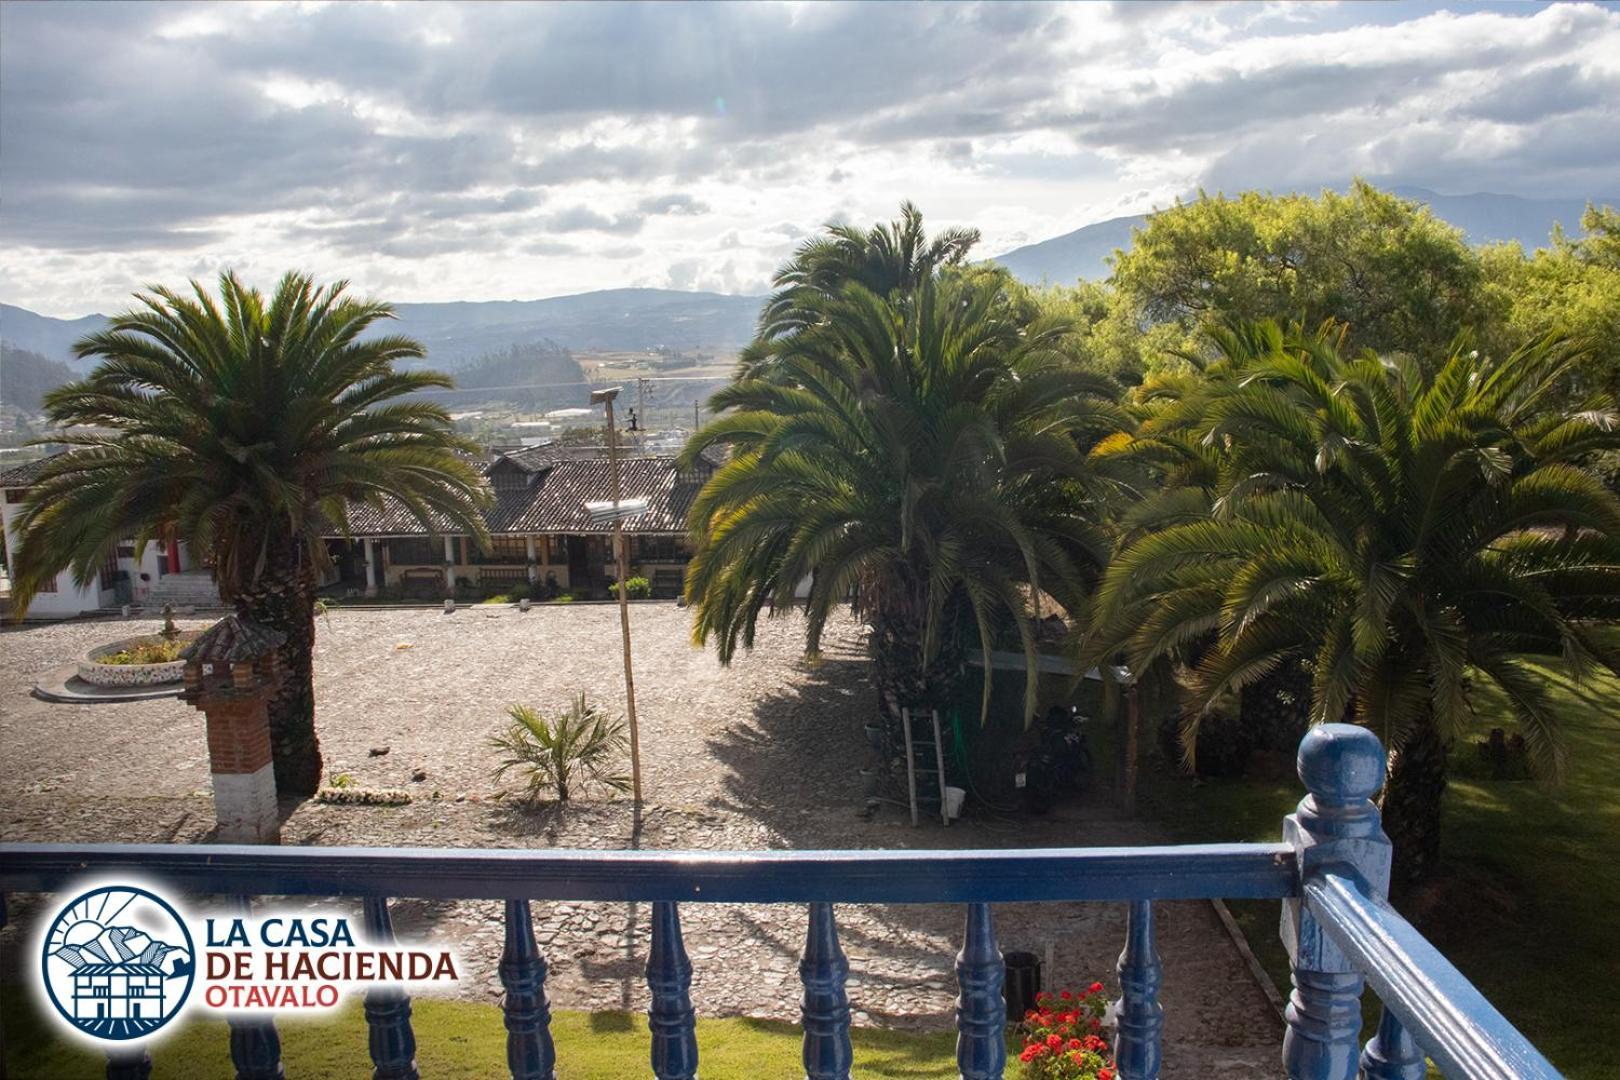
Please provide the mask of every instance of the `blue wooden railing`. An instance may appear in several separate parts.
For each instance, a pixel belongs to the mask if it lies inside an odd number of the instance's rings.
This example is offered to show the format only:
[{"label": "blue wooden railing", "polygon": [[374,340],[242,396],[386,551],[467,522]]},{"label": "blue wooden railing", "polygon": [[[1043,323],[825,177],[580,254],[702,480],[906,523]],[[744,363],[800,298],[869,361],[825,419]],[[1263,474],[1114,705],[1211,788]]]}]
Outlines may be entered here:
[{"label": "blue wooden railing", "polygon": [[[651,1073],[662,1080],[697,1077],[698,1053],[690,992],[692,969],[681,935],[681,903],[797,903],[810,908],[801,972],[804,1069],[811,1080],[849,1077],[852,1063],[846,959],[838,943],[834,903],[963,903],[966,907],[964,940],[956,959],[959,1070],[970,1080],[1001,1078],[1006,1065],[1004,971],[990,904],[1017,901],[1114,901],[1128,903],[1127,937],[1117,967],[1122,994],[1114,1049],[1121,1080],[1152,1080],[1160,1075],[1163,971],[1154,944],[1154,901],[1177,899],[1279,899],[1294,972],[1281,1065],[1293,1080],[1422,1080],[1427,1056],[1449,1077],[1540,1080],[1559,1074],[1454,968],[1384,901],[1391,852],[1372,799],[1383,782],[1385,756],[1375,736],[1356,726],[1328,725],[1312,730],[1300,747],[1299,770],[1308,794],[1284,823],[1284,843],[1097,849],[723,853],[301,848],[157,845],[0,845],[0,894],[57,891],[83,875],[135,872],[185,891],[232,896],[361,896],[369,931],[390,939],[390,897],[505,900],[505,943],[500,965],[510,1073],[517,1080],[550,1079],[558,1056],[550,1035],[545,960],[533,939],[530,900],[653,902],[648,968]],[[417,1076],[410,1001],[397,987],[369,990],[364,1003],[376,1080],[412,1080]],[[231,1021],[229,1052],[241,1080],[275,1080],[283,1076],[279,1038],[270,1019],[245,1015]],[[1371,1040],[1360,1046],[1361,993],[1368,984],[1383,1002],[1383,1016]],[[107,1076],[139,1079],[151,1071],[144,1049],[111,1058]]]}]

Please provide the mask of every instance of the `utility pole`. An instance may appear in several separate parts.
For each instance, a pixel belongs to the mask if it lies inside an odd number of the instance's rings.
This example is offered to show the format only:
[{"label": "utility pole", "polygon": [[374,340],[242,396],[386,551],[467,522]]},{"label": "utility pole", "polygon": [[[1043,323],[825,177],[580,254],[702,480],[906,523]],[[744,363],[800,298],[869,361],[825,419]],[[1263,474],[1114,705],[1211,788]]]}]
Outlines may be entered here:
[{"label": "utility pole", "polygon": [[649,423],[646,410],[644,393],[648,380],[644,377],[637,377],[637,405],[636,414],[639,419],[639,428],[637,436],[637,442],[638,452],[645,454],[645,434]]},{"label": "utility pole", "polygon": [[642,800],[639,741],[632,668],[630,627],[627,597],[628,555],[622,516],[617,512],[622,501],[622,487],[614,415],[614,402],[620,388],[614,387],[591,392],[592,404],[600,402],[605,404],[608,449],[612,481],[612,496],[615,508],[613,537],[617,556],[617,584],[632,763],[632,792],[634,802],[639,805]]}]

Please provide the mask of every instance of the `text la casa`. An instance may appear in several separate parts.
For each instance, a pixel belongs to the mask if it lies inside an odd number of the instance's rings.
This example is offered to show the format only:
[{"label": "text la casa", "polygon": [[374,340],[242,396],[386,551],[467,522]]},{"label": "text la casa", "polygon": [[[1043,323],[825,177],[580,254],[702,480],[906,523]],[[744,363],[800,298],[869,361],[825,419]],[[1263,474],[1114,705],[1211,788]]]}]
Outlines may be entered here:
[{"label": "text la casa", "polygon": [[208,947],[259,946],[270,948],[309,947],[316,948],[355,947],[356,943],[347,918],[318,917],[306,919],[270,917],[261,919],[234,918],[227,920],[208,918],[206,938]]}]

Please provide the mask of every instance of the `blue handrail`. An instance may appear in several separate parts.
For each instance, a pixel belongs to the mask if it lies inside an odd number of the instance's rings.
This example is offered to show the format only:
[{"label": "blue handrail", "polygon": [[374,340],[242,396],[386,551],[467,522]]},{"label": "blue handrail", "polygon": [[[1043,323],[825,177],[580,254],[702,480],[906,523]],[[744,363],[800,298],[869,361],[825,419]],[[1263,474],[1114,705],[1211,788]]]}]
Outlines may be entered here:
[{"label": "blue handrail", "polygon": [[[1153,942],[1153,900],[1210,898],[1279,899],[1293,973],[1281,1062],[1290,1080],[1422,1080],[1430,1058],[1450,1076],[1481,1080],[1554,1080],[1558,1072],[1386,900],[1391,850],[1372,799],[1384,780],[1384,748],[1364,728],[1334,723],[1310,731],[1299,749],[1299,772],[1308,794],[1284,821],[1283,843],[1167,847],[904,851],[710,852],[305,848],[239,846],[0,844],[0,893],[56,891],[87,874],[135,873],[190,892],[230,896],[309,895],[362,897],[372,931],[388,935],[390,898],[504,899],[508,921],[502,961],[510,1071],[517,1080],[550,1080],[558,1054],[550,1037],[545,960],[534,941],[528,900],[652,901],[655,920],[646,976],[652,993],[650,1065],[657,1077],[684,1080],[699,1072],[689,961],[681,936],[680,903],[789,903],[809,905],[810,921],[801,971],[805,1074],[818,1080],[846,1080],[851,1066],[846,959],[838,946],[834,903],[966,904],[965,938],[957,960],[958,1061],[962,1076],[994,1080],[1004,1074],[1006,1012],[991,903],[1128,901],[1127,940],[1117,968],[1122,990],[1115,1050],[1120,1080],[1158,1080],[1162,1056],[1159,987],[1165,976]],[[398,990],[378,987],[365,1001],[376,1077],[416,1076],[409,1000]],[[230,1054],[241,1078],[274,1080],[282,1075],[279,1040],[268,1018],[233,1021]],[[108,1077],[144,1077],[151,1068],[143,1051],[120,1050],[109,1057]],[[1373,1038],[1361,1045],[1361,994],[1369,983],[1385,1005]]]},{"label": "blue handrail", "polygon": [[1305,898],[1316,910],[1330,936],[1365,975],[1387,1010],[1394,1014],[1446,1075],[1497,1080],[1547,1080],[1560,1076],[1547,1059],[1448,961],[1382,898],[1369,895],[1362,882],[1330,871],[1305,884]]},{"label": "blue handrail", "polygon": [[1232,898],[1275,899],[1299,895],[1293,850],[1284,844],[1223,844],[1170,847],[1058,848],[1007,850],[807,851],[725,852],[312,847],[270,847],[247,845],[0,844],[0,892],[50,892],[90,871],[138,873],[197,893],[271,895],[378,896],[447,899],[502,899],[746,903],[940,903]]}]

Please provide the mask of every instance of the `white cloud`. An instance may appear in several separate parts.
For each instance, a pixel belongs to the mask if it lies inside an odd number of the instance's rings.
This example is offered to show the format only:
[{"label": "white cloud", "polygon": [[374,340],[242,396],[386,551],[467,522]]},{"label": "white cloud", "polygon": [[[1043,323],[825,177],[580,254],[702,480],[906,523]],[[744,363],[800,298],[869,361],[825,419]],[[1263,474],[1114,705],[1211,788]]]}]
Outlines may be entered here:
[{"label": "white cloud", "polygon": [[1198,187],[1312,187],[1361,175],[1443,190],[1614,197],[1620,183],[1620,11],[1588,4],[1417,10],[1408,5],[1021,4],[593,5],[0,5],[0,189],[0,298],[60,315],[119,306],[134,287],[233,266],[265,279],[295,265],[401,300],[527,297],[636,283],[755,292],[805,234],[827,220],[885,220],[909,197],[937,224],[976,224],[987,254],[1163,202]]}]

